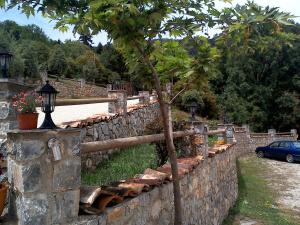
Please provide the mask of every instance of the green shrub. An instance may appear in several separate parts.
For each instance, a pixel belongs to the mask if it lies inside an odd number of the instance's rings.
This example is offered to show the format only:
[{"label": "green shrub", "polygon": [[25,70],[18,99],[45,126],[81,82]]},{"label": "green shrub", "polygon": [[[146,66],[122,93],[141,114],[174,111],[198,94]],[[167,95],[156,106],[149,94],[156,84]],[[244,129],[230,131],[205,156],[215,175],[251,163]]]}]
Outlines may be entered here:
[{"label": "green shrub", "polygon": [[196,102],[198,104],[198,108],[200,108],[204,106],[204,103],[201,95],[200,92],[194,89],[192,90],[190,90],[184,93],[182,97],[182,106],[187,109],[189,109],[189,105],[193,102]]}]

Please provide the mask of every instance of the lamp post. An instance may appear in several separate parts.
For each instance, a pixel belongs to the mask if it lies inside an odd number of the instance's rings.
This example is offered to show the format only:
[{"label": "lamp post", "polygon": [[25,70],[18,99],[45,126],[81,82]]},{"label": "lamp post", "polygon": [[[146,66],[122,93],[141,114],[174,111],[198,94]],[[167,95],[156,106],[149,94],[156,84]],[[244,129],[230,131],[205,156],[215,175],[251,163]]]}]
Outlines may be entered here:
[{"label": "lamp post", "polygon": [[195,117],[198,106],[197,102],[196,101],[192,101],[194,102],[191,102],[188,106],[189,109],[191,114],[190,120],[192,121],[196,121],[196,118]]},{"label": "lamp post", "polygon": [[59,93],[54,87],[49,84],[49,81],[46,81],[46,84],[38,91],[37,92],[39,95],[43,97],[41,108],[44,113],[45,113],[45,117],[43,122],[41,126],[40,125],[40,129],[56,129],[57,127],[54,123],[52,119],[51,114],[54,111],[55,107],[56,95]]},{"label": "lamp post", "polygon": [[0,53],[0,65],[2,73],[2,78],[8,78],[8,72],[9,64],[11,60],[13,55],[7,52],[2,52],[4,53]]}]

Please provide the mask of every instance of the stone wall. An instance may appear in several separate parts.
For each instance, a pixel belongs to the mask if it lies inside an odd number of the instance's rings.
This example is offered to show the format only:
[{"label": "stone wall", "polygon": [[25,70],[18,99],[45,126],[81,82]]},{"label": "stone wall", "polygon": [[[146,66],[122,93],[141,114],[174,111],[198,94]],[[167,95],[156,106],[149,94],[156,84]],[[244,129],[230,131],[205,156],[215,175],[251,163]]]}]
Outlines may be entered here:
[{"label": "stone wall", "polygon": [[58,98],[73,98],[94,97],[107,97],[107,89],[103,87],[99,87],[94,85],[84,84],[82,84],[79,80],[78,82],[69,80],[64,80],[60,81],[50,80],[50,84],[52,85],[59,91]]},{"label": "stone wall", "polygon": [[[146,127],[149,123],[155,120],[160,114],[159,103],[153,103],[145,107],[128,112],[124,115],[119,115],[111,119],[88,126],[82,129],[83,142],[100,141],[127,137],[143,135]],[[94,153],[84,154],[82,156],[82,165],[83,169],[92,169],[94,168],[105,159],[106,159],[113,153],[118,151],[118,149],[113,150],[103,151]]]},{"label": "stone wall", "polygon": [[[229,210],[234,204],[237,198],[238,194],[237,171],[236,166],[236,153],[238,150],[234,144],[229,149],[211,158],[207,158],[203,161],[191,172],[182,178],[180,182],[182,192],[183,218],[183,224],[188,225],[196,225],[200,224],[209,225],[220,225],[228,214]],[[170,225],[174,224],[173,209],[173,190],[172,182],[156,188],[151,191],[138,196],[114,207],[107,209],[104,213],[99,216],[80,216],[78,220],[68,224],[70,225],[82,225],[91,224],[104,225]]]},{"label": "stone wall", "polygon": [[239,152],[240,154],[253,153],[254,153],[256,148],[260,146],[264,146],[268,145],[273,142],[276,141],[284,140],[297,141],[298,136],[295,130],[291,130],[290,134],[286,133],[284,134],[276,133],[276,130],[271,133],[260,133],[262,134],[256,133],[249,133],[249,132],[245,130],[243,131],[239,131],[234,134],[235,138],[237,141],[238,149],[240,149]]}]

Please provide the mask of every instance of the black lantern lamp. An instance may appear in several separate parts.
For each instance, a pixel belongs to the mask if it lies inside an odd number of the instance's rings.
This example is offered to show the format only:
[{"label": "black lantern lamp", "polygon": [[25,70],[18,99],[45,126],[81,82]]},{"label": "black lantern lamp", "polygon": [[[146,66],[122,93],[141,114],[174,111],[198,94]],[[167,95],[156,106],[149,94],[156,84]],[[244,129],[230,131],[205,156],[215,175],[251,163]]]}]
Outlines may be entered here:
[{"label": "black lantern lamp", "polygon": [[13,55],[9,53],[5,52],[4,53],[0,53],[0,65],[2,73],[2,77],[4,78],[8,78],[8,72],[9,64],[11,60]]},{"label": "black lantern lamp", "polygon": [[55,106],[56,96],[59,92],[52,86],[49,83],[49,81],[46,81],[46,84],[38,91],[37,92],[39,95],[43,97],[41,108],[41,110],[45,113],[45,117],[43,122],[41,126],[40,125],[40,129],[55,129],[57,128],[53,121],[51,117],[51,114],[54,110]]},{"label": "black lantern lamp", "polygon": [[198,106],[197,102],[195,101],[191,102],[188,106],[189,110],[190,110],[191,116],[190,120],[192,121],[196,121],[196,118],[195,117]]}]

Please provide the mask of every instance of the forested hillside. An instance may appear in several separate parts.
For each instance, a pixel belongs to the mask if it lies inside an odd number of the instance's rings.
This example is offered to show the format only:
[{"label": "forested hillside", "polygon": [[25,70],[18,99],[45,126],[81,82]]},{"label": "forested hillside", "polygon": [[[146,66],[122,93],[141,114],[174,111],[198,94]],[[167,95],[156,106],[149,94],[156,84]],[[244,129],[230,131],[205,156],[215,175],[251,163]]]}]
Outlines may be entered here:
[{"label": "forested hillside", "polygon": [[[215,38],[215,43],[219,50],[221,56],[218,67],[219,71],[218,75],[211,83],[215,93],[218,97],[219,114],[226,120],[232,121],[238,124],[246,123],[251,124],[256,131],[263,131],[272,127],[282,131],[286,131],[294,127],[300,130],[300,107],[299,102],[300,80],[300,24],[284,26],[274,31],[273,26],[250,24],[247,29],[249,29],[248,36],[241,36],[236,32],[230,32],[226,38]],[[242,17],[244,21],[251,21],[251,13],[243,7],[236,7],[237,15]]]},{"label": "forested hillside", "polygon": [[35,25],[21,26],[12,21],[0,22],[0,50],[9,50],[14,56],[9,73],[11,77],[20,76],[24,76],[31,79],[39,77],[39,71],[48,71],[49,74],[70,78],[84,78],[89,81],[94,81],[105,84],[113,81],[119,77],[124,77],[126,72],[126,68],[121,55],[111,44],[101,45],[101,43],[96,47],[92,47],[86,38],[82,37],[77,41],[67,41],[63,43],[60,41],[54,41],[47,37],[41,28]]},{"label": "forested hillside", "polygon": [[[211,38],[203,36],[195,36],[191,39],[177,40],[158,39],[153,41],[157,50],[151,53],[151,59],[154,63],[163,84],[171,81],[174,86],[174,93],[184,89],[183,95],[174,102],[176,106],[187,111],[190,101],[196,101],[199,106],[198,113],[207,118],[221,119],[225,122],[240,124],[249,123],[255,131],[264,131],[271,127],[281,130],[287,130],[293,128],[300,130],[300,107],[299,102],[300,80],[300,44],[299,40],[300,24],[286,24],[282,27],[275,23],[258,23],[255,14],[276,17],[274,9],[260,7],[252,3],[225,10],[219,15],[224,22],[223,33]],[[111,83],[119,79],[130,81],[136,89],[153,89],[153,81],[150,75],[150,70],[136,58],[133,52],[125,51],[110,43],[103,46],[99,44],[96,48],[91,45],[91,36],[81,36],[79,40],[62,42],[52,40],[45,35],[42,29],[34,25],[26,26],[21,26],[11,21],[0,22],[0,49],[8,50],[15,55],[9,72],[12,77],[24,75],[29,78],[39,78],[39,71],[46,71],[51,74],[69,78],[84,78],[89,81],[95,81],[102,84]],[[230,30],[226,29],[226,24],[234,24],[239,20],[239,26],[232,26]],[[286,14],[278,14],[282,17]],[[278,21],[283,20],[279,16]]]}]

